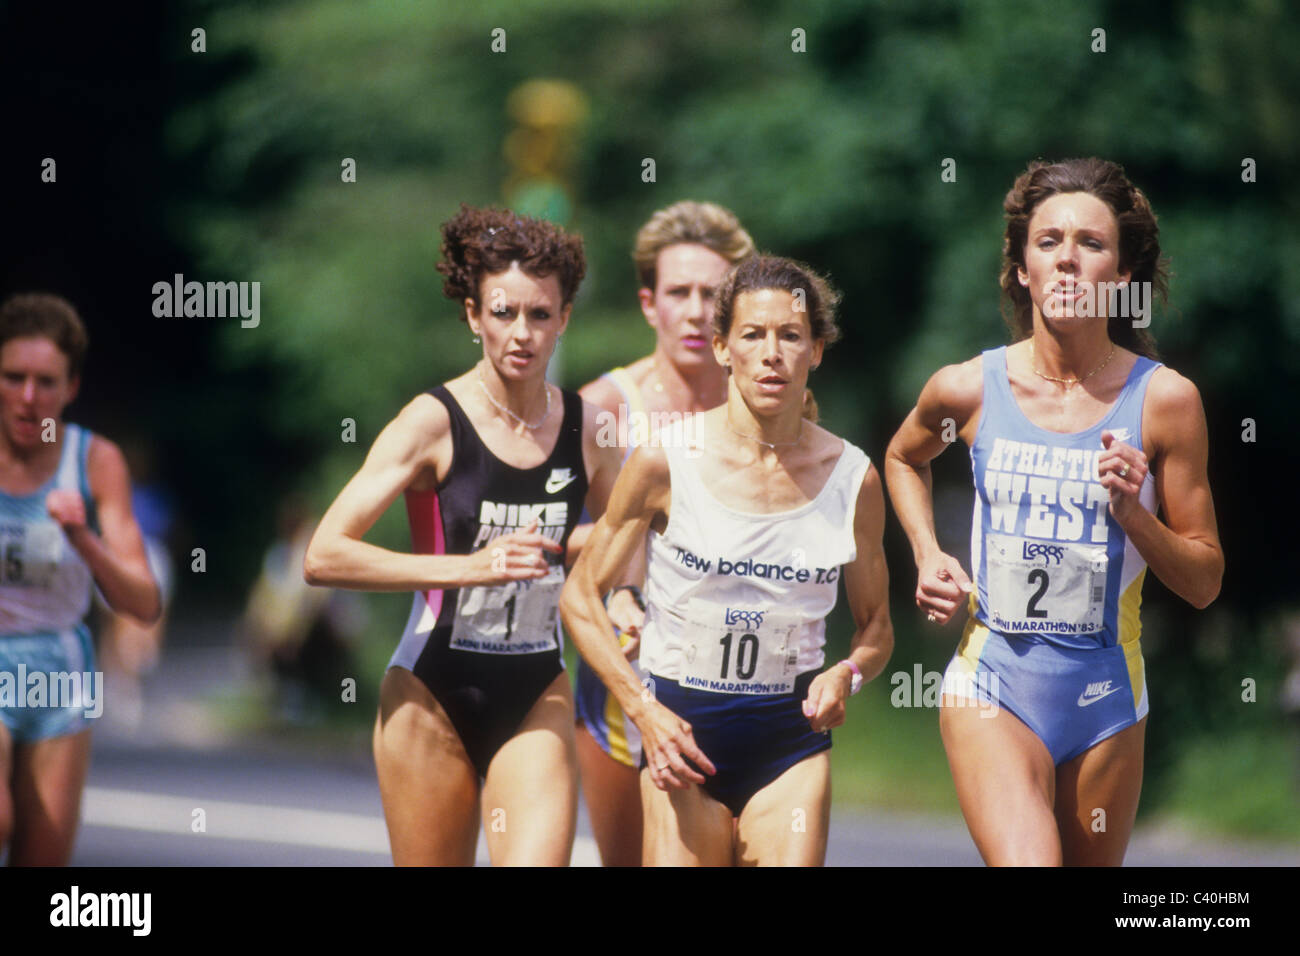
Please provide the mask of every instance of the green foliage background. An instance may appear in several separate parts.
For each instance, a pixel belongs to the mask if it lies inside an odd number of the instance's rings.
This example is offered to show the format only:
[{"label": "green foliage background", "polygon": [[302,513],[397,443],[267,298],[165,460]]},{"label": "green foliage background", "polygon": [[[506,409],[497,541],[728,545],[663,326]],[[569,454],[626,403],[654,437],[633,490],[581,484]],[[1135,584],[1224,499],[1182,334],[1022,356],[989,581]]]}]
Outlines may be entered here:
[{"label": "green foliage background", "polygon": [[[132,279],[142,286],[174,272],[262,282],[262,325],[188,331],[202,376],[172,378],[148,398],[148,419],[173,462],[170,476],[191,504],[192,533],[222,558],[208,577],[183,585],[202,600],[237,604],[272,533],[276,500],[298,490],[323,508],[358,466],[375,435],[415,393],[464,370],[478,355],[435,273],[439,226],[461,203],[502,203],[510,91],[531,78],[567,79],[585,94],[590,112],[573,137],[571,228],[585,236],[590,266],[554,376],[571,388],[648,351],[653,338],[637,312],[629,245],[651,211],[684,197],[714,200],[734,209],[764,249],[810,261],[843,289],[843,337],[813,381],[827,424],[878,457],[930,372],[1005,341],[997,288],[1002,196],[1029,159],[1097,155],[1120,161],[1153,202],[1174,272],[1171,306],[1152,323],[1166,361],[1199,384],[1211,426],[1211,477],[1229,566],[1223,594],[1211,610],[1197,614],[1148,577],[1144,640],[1152,698],[1144,813],[1176,812],[1205,825],[1296,837],[1297,734],[1280,704],[1284,674],[1296,662],[1296,558],[1274,540],[1294,528],[1290,476],[1300,333],[1300,196],[1295,159],[1300,112],[1300,9],[1281,0],[1038,3],[1033,0],[802,2],[499,0],[478,3],[324,2],[212,3],[174,3],[140,47],[162,78],[139,98],[155,97],[157,179],[125,184],[168,240],[167,270]],[[846,799],[953,808],[933,713],[888,709],[883,685],[840,737],[837,780]],[[943,666],[957,635],[920,632],[913,618],[911,558],[895,522],[887,533],[899,645],[887,673]],[[935,463],[941,539],[962,555],[969,530],[969,465],[954,453]],[[406,614],[402,598],[375,599],[373,683]],[[400,505],[376,529],[373,540],[399,549],[409,546]],[[207,53],[190,52],[190,29],[206,29]],[[357,182],[340,182],[342,158],[357,160]],[[341,442],[344,418],[356,420],[357,444]],[[506,53],[491,52],[492,29],[506,30]],[[956,160],[956,183],[940,180],[943,159]],[[1242,702],[1243,679],[1258,682],[1256,703]],[[641,181],[643,159],[655,159],[657,181]],[[1245,158],[1256,161],[1257,182],[1242,182]],[[847,643],[847,620],[838,617],[832,641]],[[1256,421],[1257,441],[1242,441],[1245,418]],[[1105,29],[1106,52],[1093,52],[1094,29]],[[804,30],[806,53],[791,50],[794,30]]]}]

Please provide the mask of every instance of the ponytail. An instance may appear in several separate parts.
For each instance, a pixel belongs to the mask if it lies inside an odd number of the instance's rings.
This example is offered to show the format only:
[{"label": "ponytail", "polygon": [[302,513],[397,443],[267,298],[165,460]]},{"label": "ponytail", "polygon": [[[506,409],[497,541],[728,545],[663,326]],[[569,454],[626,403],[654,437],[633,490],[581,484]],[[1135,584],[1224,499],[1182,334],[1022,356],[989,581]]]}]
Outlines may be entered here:
[{"label": "ponytail", "polygon": [[811,388],[805,388],[803,400],[803,418],[815,424],[819,421],[819,409]]}]

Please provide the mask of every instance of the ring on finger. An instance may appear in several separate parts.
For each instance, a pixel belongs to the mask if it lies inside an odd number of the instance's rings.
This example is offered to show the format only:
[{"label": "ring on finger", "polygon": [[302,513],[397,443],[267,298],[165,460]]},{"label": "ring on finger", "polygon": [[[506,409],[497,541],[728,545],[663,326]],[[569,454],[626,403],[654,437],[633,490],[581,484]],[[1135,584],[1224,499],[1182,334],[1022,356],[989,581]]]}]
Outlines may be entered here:
[{"label": "ring on finger", "polygon": [[1118,473],[1121,478],[1126,478],[1129,472],[1130,466],[1126,462],[1122,468]]},{"label": "ring on finger", "polygon": [[939,618],[938,614],[932,610],[927,613],[927,618],[929,622],[933,623],[938,622]]}]

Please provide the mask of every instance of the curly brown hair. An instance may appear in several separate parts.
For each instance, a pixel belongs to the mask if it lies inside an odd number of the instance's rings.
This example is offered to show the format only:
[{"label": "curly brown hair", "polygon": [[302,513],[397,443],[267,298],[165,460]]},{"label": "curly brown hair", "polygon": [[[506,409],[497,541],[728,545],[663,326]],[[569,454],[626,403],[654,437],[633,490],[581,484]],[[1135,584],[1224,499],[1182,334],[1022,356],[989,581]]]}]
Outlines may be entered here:
[{"label": "curly brown hair", "polygon": [[[1163,304],[1168,298],[1168,260],[1161,256],[1156,219],[1146,195],[1127,178],[1121,165],[1091,156],[1050,163],[1040,160],[1032,162],[1017,179],[1003,201],[1006,220],[1000,277],[1004,298],[1004,317],[1015,341],[1020,341],[1032,335],[1033,308],[1029,291],[1019,283],[1018,270],[1025,268],[1025,248],[1030,220],[1037,206],[1052,195],[1083,191],[1106,203],[1118,221],[1120,269],[1131,273],[1130,282],[1147,282]],[[1114,343],[1151,358],[1157,358],[1155,339],[1146,329],[1134,328],[1129,318],[1113,314],[1108,321],[1108,334]]]},{"label": "curly brown hair", "polygon": [[82,370],[89,342],[87,331],[75,308],[64,298],[50,293],[26,293],[11,295],[0,307],[0,347],[12,339],[31,337],[44,337],[52,341],[67,358],[69,379],[78,377]]},{"label": "curly brown hair", "polygon": [[[553,223],[515,214],[509,210],[471,207],[462,203],[459,212],[441,226],[442,241],[440,250],[442,259],[435,268],[445,276],[443,290],[448,298],[459,303],[468,298],[481,303],[480,285],[485,276],[507,271],[516,261],[522,271],[537,278],[557,275],[564,307],[571,303],[585,274],[586,266],[582,237],[569,234]],[[466,322],[463,309],[459,317]]]}]

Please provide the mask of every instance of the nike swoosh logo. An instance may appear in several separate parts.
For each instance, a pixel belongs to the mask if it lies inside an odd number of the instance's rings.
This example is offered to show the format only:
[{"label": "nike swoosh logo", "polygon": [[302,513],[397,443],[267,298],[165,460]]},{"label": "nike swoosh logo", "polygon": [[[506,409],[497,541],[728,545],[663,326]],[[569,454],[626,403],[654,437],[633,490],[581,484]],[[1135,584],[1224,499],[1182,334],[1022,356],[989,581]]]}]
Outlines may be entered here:
[{"label": "nike swoosh logo", "polygon": [[552,475],[547,481],[545,485],[545,490],[547,494],[553,494],[563,489],[576,480],[576,476],[571,476],[565,477],[557,482],[556,476]]},{"label": "nike swoosh logo", "polygon": [[1086,693],[1079,696],[1077,703],[1079,707],[1085,707],[1102,699],[1122,689],[1117,687],[1111,689],[1100,695],[1090,698],[1086,698]]}]

